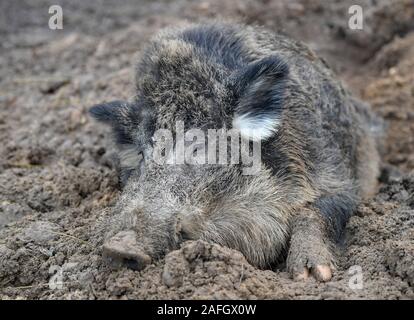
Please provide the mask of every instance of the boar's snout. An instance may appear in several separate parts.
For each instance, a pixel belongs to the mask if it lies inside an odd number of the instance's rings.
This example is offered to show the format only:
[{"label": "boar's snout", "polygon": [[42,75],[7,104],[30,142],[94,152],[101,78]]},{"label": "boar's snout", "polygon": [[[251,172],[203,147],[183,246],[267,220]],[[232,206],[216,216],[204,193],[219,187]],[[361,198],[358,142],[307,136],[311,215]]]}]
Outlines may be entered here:
[{"label": "boar's snout", "polygon": [[139,245],[137,241],[136,234],[133,230],[129,230],[127,231],[122,231],[117,234],[106,241],[103,246],[103,257],[110,266],[115,269],[125,266],[131,269],[136,270],[142,270],[146,266],[151,263],[151,257],[145,253],[143,249]]}]

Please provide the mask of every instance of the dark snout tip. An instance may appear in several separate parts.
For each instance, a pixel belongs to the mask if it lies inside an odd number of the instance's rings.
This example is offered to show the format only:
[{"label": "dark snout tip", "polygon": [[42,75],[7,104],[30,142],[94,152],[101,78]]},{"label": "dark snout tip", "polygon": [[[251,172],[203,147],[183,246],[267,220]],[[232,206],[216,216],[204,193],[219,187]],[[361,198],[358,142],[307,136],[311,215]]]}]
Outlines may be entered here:
[{"label": "dark snout tip", "polygon": [[122,231],[111,238],[104,243],[103,248],[103,258],[110,267],[114,269],[118,269],[124,267],[139,271],[143,269],[150,264],[152,260],[150,256],[143,251],[138,245],[136,238],[136,235],[134,231]]}]

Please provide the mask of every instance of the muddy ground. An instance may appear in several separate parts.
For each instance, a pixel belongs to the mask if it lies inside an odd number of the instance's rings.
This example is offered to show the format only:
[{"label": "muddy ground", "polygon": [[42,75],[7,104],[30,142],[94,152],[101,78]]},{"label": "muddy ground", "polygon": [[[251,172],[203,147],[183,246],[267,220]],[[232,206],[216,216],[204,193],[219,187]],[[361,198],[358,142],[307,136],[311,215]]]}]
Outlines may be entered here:
[{"label": "muddy ground", "polygon": [[[64,30],[48,30],[48,9],[51,1],[26,1],[0,1],[0,4],[0,233],[0,299],[128,299],[185,298],[348,299],[352,298],[385,299],[414,299],[414,0],[345,1],[289,0],[238,1],[216,0],[197,2],[180,0],[164,1],[52,1],[63,6]],[[371,201],[361,204],[348,226],[343,241],[340,261],[332,281],[325,283],[292,281],[282,266],[274,270],[258,270],[249,265],[239,252],[201,242],[191,242],[140,272],[128,270],[112,271],[103,263],[100,255],[101,233],[100,221],[109,213],[105,208],[115,203],[120,192],[112,161],[114,149],[106,128],[92,121],[87,114],[88,107],[101,101],[133,97],[133,66],[146,40],[162,27],[177,25],[185,22],[224,18],[262,25],[305,41],[326,60],[354,93],[372,104],[373,108],[387,120],[388,130],[378,193]],[[364,30],[348,29],[348,6],[359,3],[364,9]],[[350,289],[351,266],[360,266],[363,273],[363,288]]]}]

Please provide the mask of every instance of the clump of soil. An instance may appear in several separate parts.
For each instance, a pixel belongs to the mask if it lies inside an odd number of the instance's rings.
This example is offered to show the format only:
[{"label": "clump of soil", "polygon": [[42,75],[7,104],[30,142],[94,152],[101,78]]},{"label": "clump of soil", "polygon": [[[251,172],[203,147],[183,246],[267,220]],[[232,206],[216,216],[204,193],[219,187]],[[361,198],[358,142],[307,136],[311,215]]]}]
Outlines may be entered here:
[{"label": "clump of soil", "polygon": [[[348,9],[356,1],[243,1],[235,2],[214,0],[195,3],[179,0],[173,2],[143,1],[139,5],[132,1],[108,1],[99,9],[83,1],[62,2],[65,17],[64,30],[54,31],[47,29],[49,3],[41,1],[1,2],[0,7],[6,14],[0,29],[3,39],[0,48],[0,299],[62,299],[189,298],[342,299],[357,298],[414,299],[414,119],[414,7],[411,1],[358,1],[366,15],[363,31],[347,29]],[[306,282],[293,282],[283,267],[273,270],[259,270],[249,265],[239,252],[200,241],[190,242],[139,272],[126,269],[115,271],[103,263],[101,255],[102,223],[109,214],[105,208],[114,204],[120,192],[113,159],[114,149],[106,128],[95,123],[86,114],[91,105],[106,100],[133,97],[133,66],[145,41],[160,28],[184,23],[188,20],[201,21],[212,18],[237,19],[248,23],[265,25],[276,32],[282,32],[307,42],[328,61],[353,92],[372,104],[375,110],[387,120],[388,128],[384,149],[383,166],[378,194],[371,200],[361,204],[349,223],[341,247],[341,257],[333,279],[330,283],[319,283],[312,279]],[[355,270],[362,273],[355,286]]]}]

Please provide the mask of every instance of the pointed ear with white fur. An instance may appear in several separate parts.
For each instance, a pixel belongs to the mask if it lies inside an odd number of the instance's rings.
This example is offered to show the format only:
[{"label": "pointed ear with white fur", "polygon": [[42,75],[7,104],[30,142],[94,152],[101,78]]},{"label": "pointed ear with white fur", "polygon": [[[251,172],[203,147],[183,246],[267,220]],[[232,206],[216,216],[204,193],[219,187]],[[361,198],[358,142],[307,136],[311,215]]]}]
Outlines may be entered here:
[{"label": "pointed ear with white fur", "polygon": [[270,56],[247,66],[237,77],[234,88],[237,102],[233,120],[233,128],[238,129],[243,137],[250,138],[255,141],[268,139],[276,132],[280,123],[283,107],[285,88],[289,72],[287,64],[276,56]]}]

